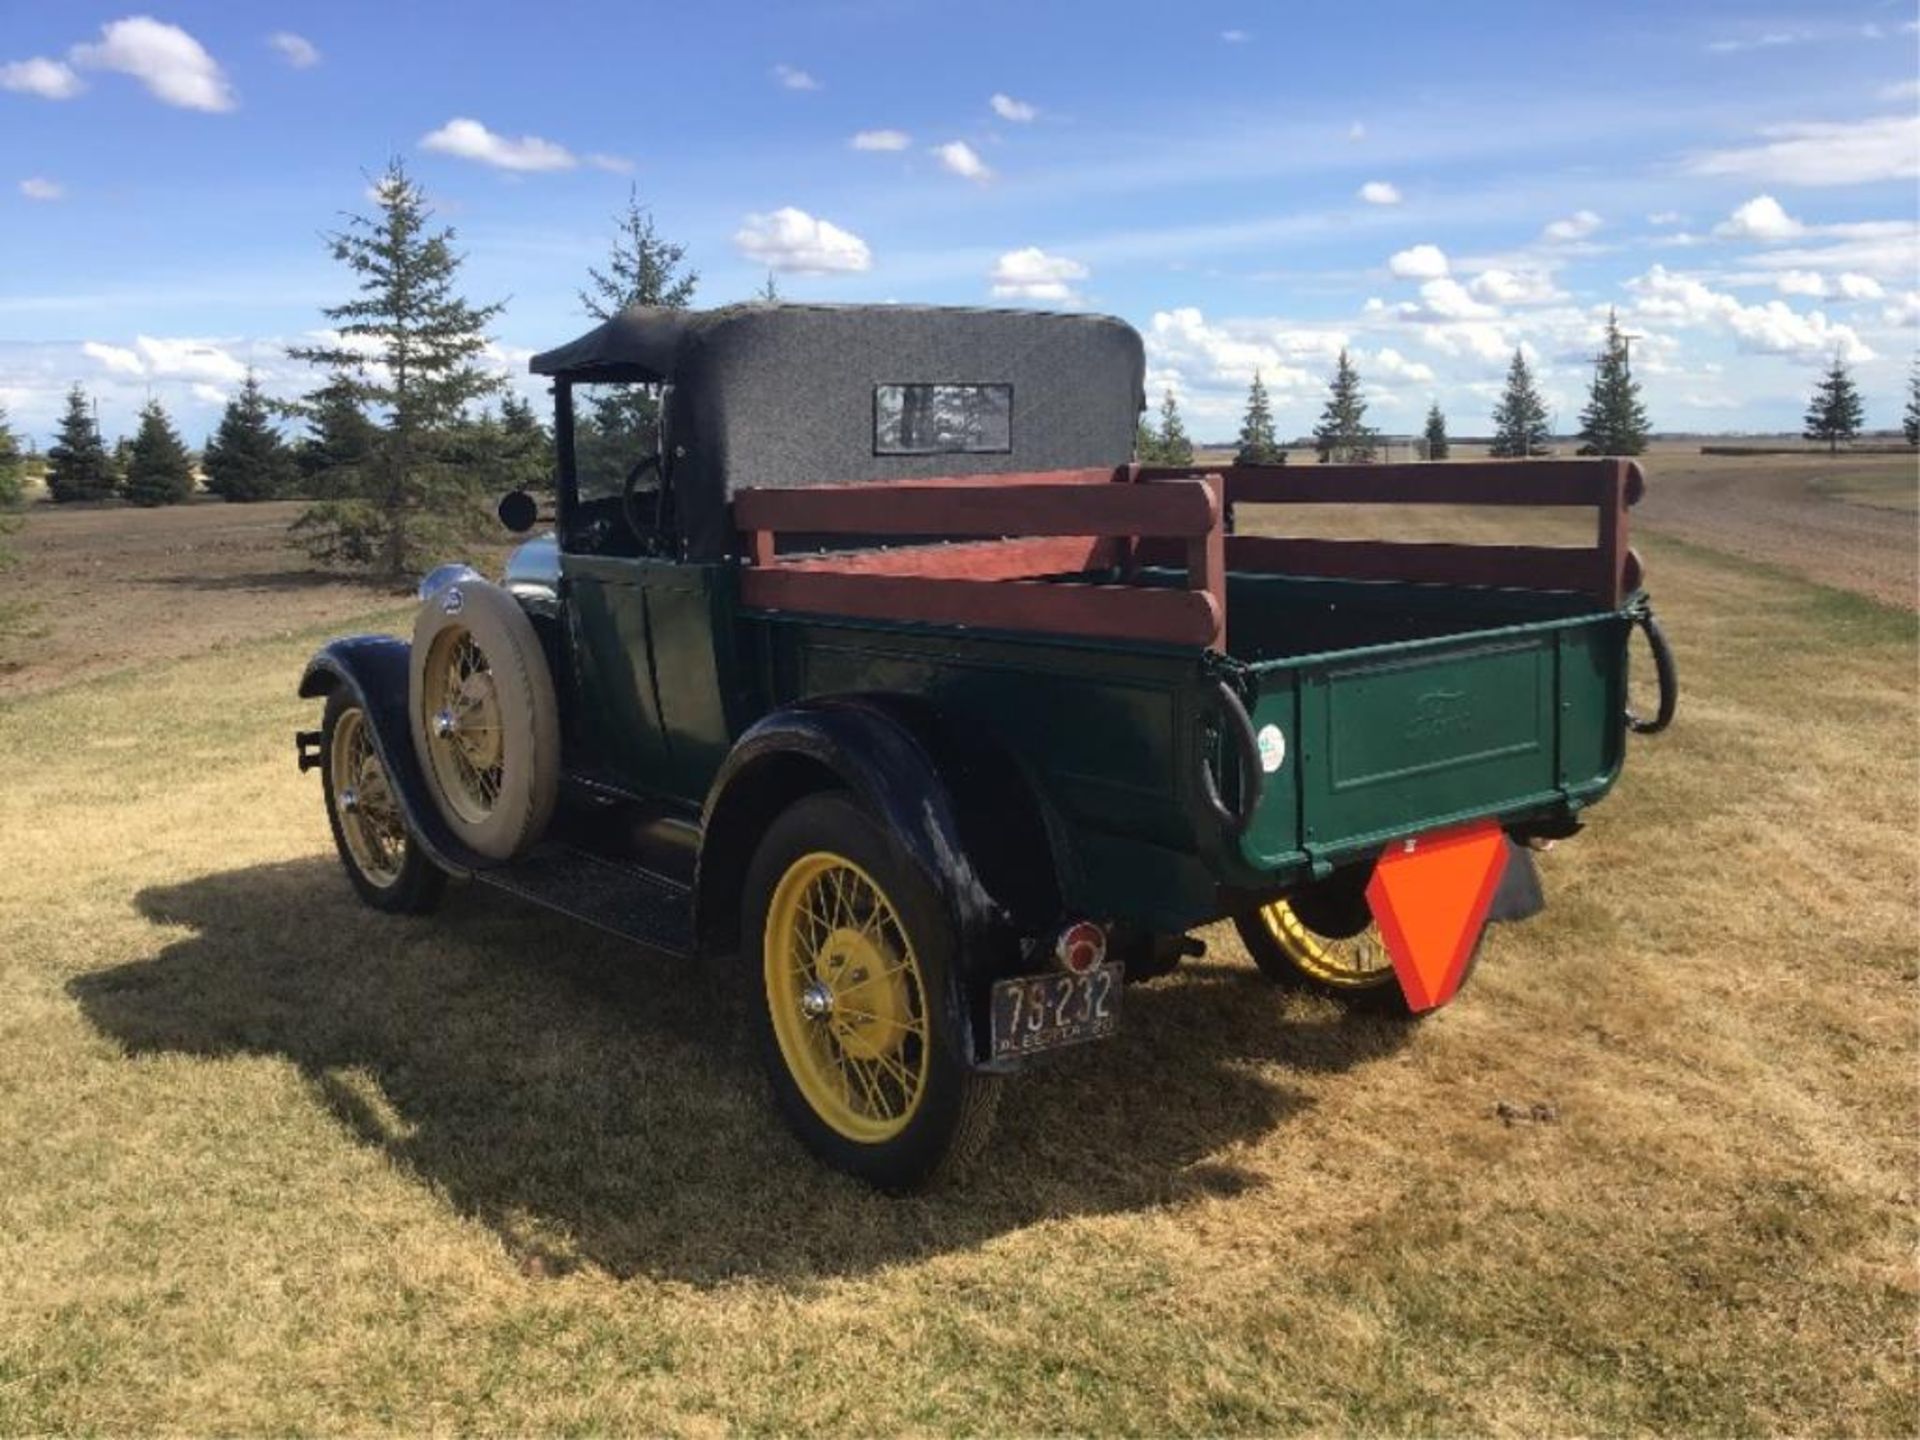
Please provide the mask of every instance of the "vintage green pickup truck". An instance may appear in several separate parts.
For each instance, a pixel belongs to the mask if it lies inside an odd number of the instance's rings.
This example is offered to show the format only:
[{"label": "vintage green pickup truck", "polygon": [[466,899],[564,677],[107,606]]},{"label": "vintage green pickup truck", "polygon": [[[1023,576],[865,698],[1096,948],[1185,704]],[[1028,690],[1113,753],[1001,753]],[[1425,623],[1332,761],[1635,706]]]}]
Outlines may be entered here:
[{"label": "vintage green pickup truck", "polygon": [[[1268,976],[1406,1015],[1446,998],[1486,918],[1538,907],[1529,845],[1572,834],[1620,773],[1628,730],[1664,727],[1677,691],[1626,533],[1641,474],[1615,459],[1441,465],[1143,468],[1132,457],[1145,373],[1138,334],[1109,317],[963,309],[755,304],[698,312],[633,308],[531,363],[554,386],[557,494],[552,532],[522,544],[497,585],[460,566],[429,575],[413,636],[342,638],[314,656],[299,693],[326,701],[322,727],[298,736],[301,765],[322,772],[326,811],[347,875],[366,902],[393,913],[431,910],[451,876],[491,885],[661,950],[739,967],[777,1105],[807,1146],[829,1163],[893,1191],[925,1187],[985,1142],[1000,1080],[1056,1047],[1113,1033],[1123,980],[1159,975],[1197,948],[1190,931],[1230,918]],[[1578,548],[1318,540],[1243,533],[1260,506],[1398,502],[1586,507],[1595,543]],[[1382,916],[1382,874],[1425,837],[1491,833],[1504,869],[1448,912],[1458,943],[1447,976],[1421,979],[1408,916]],[[1628,638],[1638,625],[1653,644],[1661,686],[1658,716],[1628,715]],[[519,493],[501,503],[511,529],[534,528],[535,503]]]}]

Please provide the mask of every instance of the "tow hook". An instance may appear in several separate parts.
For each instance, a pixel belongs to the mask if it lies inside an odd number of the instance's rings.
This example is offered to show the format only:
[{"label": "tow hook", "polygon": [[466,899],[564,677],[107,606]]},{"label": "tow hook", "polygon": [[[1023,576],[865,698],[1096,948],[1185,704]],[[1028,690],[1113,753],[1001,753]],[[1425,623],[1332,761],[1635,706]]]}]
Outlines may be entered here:
[{"label": "tow hook", "polygon": [[320,766],[323,762],[322,746],[323,732],[319,730],[305,730],[296,732],[295,738],[298,767],[302,773]]}]

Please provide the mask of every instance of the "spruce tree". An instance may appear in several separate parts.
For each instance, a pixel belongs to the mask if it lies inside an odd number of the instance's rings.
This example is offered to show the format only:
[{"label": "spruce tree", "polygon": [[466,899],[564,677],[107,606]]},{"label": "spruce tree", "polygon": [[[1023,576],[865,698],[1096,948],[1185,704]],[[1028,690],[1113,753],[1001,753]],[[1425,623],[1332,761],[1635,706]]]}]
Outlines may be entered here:
[{"label": "spruce tree", "polygon": [[771,304],[780,303],[783,298],[777,284],[775,274],[769,269],[763,285],[756,293],[755,298],[762,303]]},{"label": "spruce tree", "polygon": [[191,456],[159,401],[154,398],[141,409],[138,429],[129,447],[123,488],[126,499],[136,505],[149,507],[182,503],[191,496],[194,486]]},{"label": "spruce tree", "polygon": [[517,489],[535,492],[552,490],[554,477],[551,437],[530,403],[509,391],[502,399],[499,427],[499,454],[497,463],[503,490]]},{"label": "spruce tree", "polygon": [[1137,423],[1134,451],[1136,463],[1143,465],[1158,465],[1163,463],[1158,435],[1143,413]]},{"label": "spruce tree", "polygon": [[1160,426],[1156,437],[1159,457],[1155,463],[1168,466],[1189,466],[1193,460],[1193,446],[1184,426],[1173,391],[1169,388],[1165,391],[1160,413]]},{"label": "spruce tree", "polygon": [[0,509],[15,509],[24,501],[25,461],[18,438],[11,428],[4,406],[0,406]]},{"label": "spruce tree", "polygon": [[1525,458],[1545,450],[1549,430],[1547,409],[1538,392],[1522,351],[1516,347],[1507,375],[1505,389],[1491,416],[1495,433],[1488,453],[1495,458]]},{"label": "spruce tree", "polygon": [[1620,330],[1616,312],[1610,310],[1603,350],[1599,356],[1587,406],[1581,414],[1581,453],[1614,456],[1636,456],[1645,450],[1649,423],[1637,383],[1631,377],[1628,342]]},{"label": "spruce tree", "polygon": [[103,443],[88,396],[77,383],[68,393],[67,407],[58,424],[56,443],[49,448],[46,481],[51,499],[60,503],[104,499],[113,495],[117,484],[113,463]]},{"label": "spruce tree", "polygon": [[1313,434],[1321,463],[1367,463],[1373,460],[1376,431],[1365,424],[1366,402],[1362,393],[1360,376],[1344,346],[1339,353],[1328,399]]},{"label": "spruce tree", "polygon": [[311,394],[303,404],[288,408],[307,417],[308,433],[295,449],[294,455],[299,493],[305,498],[322,499],[348,498],[353,492],[365,467],[371,464],[380,442],[380,429],[366,414],[350,385],[336,381]]},{"label": "spruce tree", "polygon": [[1920,446],[1920,366],[1916,366],[1909,374],[1908,396],[1903,418],[1903,432],[1907,443],[1912,446]]},{"label": "spruce tree", "polygon": [[292,492],[296,476],[293,455],[272,423],[270,410],[254,374],[249,370],[240,392],[228,403],[217,430],[204,449],[202,463],[208,491],[229,501],[242,502],[279,498]]},{"label": "spruce tree", "polygon": [[1449,458],[1450,444],[1445,418],[1436,400],[1432,402],[1426,419],[1424,433],[1426,457],[1429,461],[1443,461]]},{"label": "spruce tree", "polygon": [[1256,370],[1251,383],[1241,429],[1238,436],[1235,463],[1246,465],[1270,465],[1282,463],[1284,454],[1277,440],[1270,404],[1260,373]]},{"label": "spruce tree", "polygon": [[1829,445],[1830,453],[1835,453],[1841,440],[1852,441],[1859,433],[1863,418],[1863,405],[1857,388],[1843,359],[1837,356],[1816,387],[1805,418],[1804,439],[1825,440]]},{"label": "spruce tree", "polygon": [[[488,343],[484,328],[503,308],[499,303],[474,307],[455,292],[461,257],[452,247],[452,230],[428,231],[431,214],[421,190],[395,158],[375,186],[377,216],[351,216],[347,228],[327,237],[332,254],[357,277],[359,297],[323,310],[339,336],[329,343],[291,348],[288,356],[323,368],[341,392],[384,417],[379,441],[345,481],[338,498],[322,499],[295,521],[294,531],[316,558],[366,568],[383,583],[398,584],[430,563],[437,548],[469,537],[481,526],[484,477],[449,460],[450,433],[470,405],[501,388],[501,381],[474,363]],[[324,390],[309,397],[300,412],[316,419],[324,402]]]},{"label": "spruce tree", "polygon": [[[626,210],[615,218],[615,234],[605,271],[589,266],[589,287],[577,293],[584,308],[591,317],[605,321],[627,307],[639,305],[683,310],[691,303],[699,273],[685,266],[686,248],[659,236],[650,212],[638,203],[637,188],[631,187]],[[605,446],[618,453],[621,470],[652,448],[657,431],[658,386],[636,384],[607,388],[595,393],[577,422],[587,447]],[[770,273],[763,299],[778,299]]]}]

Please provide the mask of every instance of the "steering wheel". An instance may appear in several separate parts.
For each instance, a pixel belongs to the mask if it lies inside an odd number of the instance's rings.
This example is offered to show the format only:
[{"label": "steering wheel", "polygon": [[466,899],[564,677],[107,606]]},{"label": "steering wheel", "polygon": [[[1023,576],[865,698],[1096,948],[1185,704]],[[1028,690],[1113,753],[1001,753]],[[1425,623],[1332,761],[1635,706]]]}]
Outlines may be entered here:
[{"label": "steering wheel", "polygon": [[636,538],[644,545],[652,541],[657,531],[657,519],[648,519],[642,516],[637,507],[636,494],[639,480],[649,470],[659,473],[661,469],[661,456],[657,453],[641,457],[625,475],[621,497],[623,517]]}]

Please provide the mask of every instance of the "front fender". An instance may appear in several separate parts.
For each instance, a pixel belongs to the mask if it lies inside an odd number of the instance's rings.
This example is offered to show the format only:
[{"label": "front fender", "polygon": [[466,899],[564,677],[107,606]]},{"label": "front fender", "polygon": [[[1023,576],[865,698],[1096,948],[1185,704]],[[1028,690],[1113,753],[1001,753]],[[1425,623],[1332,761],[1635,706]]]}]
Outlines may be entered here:
[{"label": "front fender", "polygon": [[325,698],[344,688],[369,718],[377,752],[401,804],[410,833],[439,868],[463,876],[493,864],[461,843],[446,826],[429,792],[411,738],[408,716],[410,643],[394,636],[364,635],[333,640],[313,656],[299,681],[298,694],[303,698]]}]

